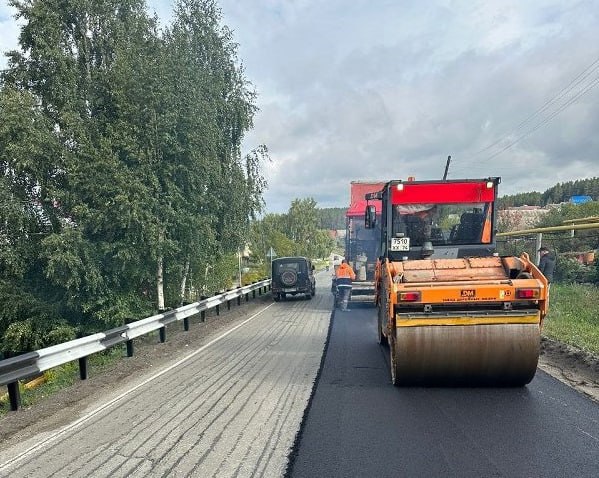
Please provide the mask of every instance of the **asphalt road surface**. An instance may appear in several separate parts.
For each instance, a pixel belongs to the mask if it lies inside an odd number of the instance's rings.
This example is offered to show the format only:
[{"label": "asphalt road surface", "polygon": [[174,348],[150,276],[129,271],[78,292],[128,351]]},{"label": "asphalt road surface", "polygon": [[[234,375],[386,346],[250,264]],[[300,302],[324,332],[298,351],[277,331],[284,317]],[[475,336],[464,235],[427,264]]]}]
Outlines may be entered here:
[{"label": "asphalt road surface", "polygon": [[[323,477],[599,477],[599,405],[540,371],[531,384],[522,388],[395,388],[389,383],[388,350],[376,344],[375,310],[354,308],[350,313],[335,312],[330,339],[316,388],[312,389],[322,357],[330,321],[332,302],[327,273],[319,274],[316,298],[275,303],[189,354],[187,358],[156,373],[142,377],[98,402],[67,426],[38,435],[11,448],[0,450],[0,477],[208,476]],[[312,391],[311,406],[304,414]],[[289,452],[295,444],[288,468]]]},{"label": "asphalt road surface", "polygon": [[[281,476],[285,473],[290,449],[294,442],[320,366],[331,317],[332,299],[328,284],[321,284],[313,300],[299,299],[270,304],[265,310],[245,320],[216,339],[195,351],[179,362],[122,390],[116,390],[66,427],[39,435],[8,450],[0,450],[0,476],[21,477],[126,477],[195,476],[202,477]],[[320,276],[328,280],[328,273]]]},{"label": "asphalt road surface", "polygon": [[599,405],[539,370],[531,383],[523,388],[396,388],[390,384],[387,349],[376,344],[375,309],[354,309],[350,313],[335,312],[325,360],[289,472],[292,477],[584,477],[599,477]]}]

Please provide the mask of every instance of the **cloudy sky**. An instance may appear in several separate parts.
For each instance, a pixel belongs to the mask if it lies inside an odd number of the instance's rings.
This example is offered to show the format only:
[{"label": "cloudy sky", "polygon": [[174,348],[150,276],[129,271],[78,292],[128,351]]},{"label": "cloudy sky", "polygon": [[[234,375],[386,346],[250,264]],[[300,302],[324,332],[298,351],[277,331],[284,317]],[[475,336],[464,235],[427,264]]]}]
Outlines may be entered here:
[{"label": "cloudy sky", "polygon": [[[224,23],[233,29],[247,76],[259,95],[255,126],[244,142],[245,152],[262,143],[268,146],[273,160],[263,168],[270,185],[266,197],[268,212],[285,212],[293,198],[313,197],[321,207],[347,206],[350,180],[407,178],[432,179],[441,177],[448,154],[452,156],[449,178],[502,176],[502,194],[544,190],[557,182],[599,175],[599,0],[428,0],[220,0]],[[15,47],[18,29],[4,0],[0,0],[0,50]],[[151,0],[149,4],[165,23],[169,21],[171,1]]]}]

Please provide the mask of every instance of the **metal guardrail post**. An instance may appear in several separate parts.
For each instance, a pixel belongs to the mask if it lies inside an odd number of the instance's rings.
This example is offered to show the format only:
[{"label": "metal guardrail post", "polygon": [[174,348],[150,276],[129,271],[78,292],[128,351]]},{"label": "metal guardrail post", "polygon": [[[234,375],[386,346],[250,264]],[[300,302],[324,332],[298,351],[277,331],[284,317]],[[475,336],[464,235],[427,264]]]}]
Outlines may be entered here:
[{"label": "metal guardrail post", "polygon": [[245,296],[245,301],[248,302],[249,302],[249,293],[246,293]]},{"label": "metal guardrail post", "polygon": [[166,327],[164,326],[159,329],[159,337],[160,343],[165,343],[166,339]]},{"label": "metal guardrail post", "polygon": [[[200,318],[201,322],[205,322],[206,316],[206,311],[204,310],[202,310],[200,314]],[[207,299],[209,297],[201,295],[203,296],[200,296],[200,300],[203,301]]]},{"label": "metal guardrail post", "polygon": [[79,369],[80,379],[85,381],[88,377],[88,369],[87,364],[88,366],[88,360],[87,356],[85,356],[78,359],[79,365]]},{"label": "metal guardrail post", "polygon": [[127,357],[133,357],[134,351],[134,349],[133,340],[128,340],[127,339],[126,344]]},{"label": "metal guardrail post", "polygon": [[189,324],[189,320],[187,317],[183,319],[184,331],[189,331],[190,328]]},{"label": "metal guardrail post", "polygon": [[10,406],[11,411],[17,411],[21,404],[21,399],[19,385],[19,381],[7,384]]}]

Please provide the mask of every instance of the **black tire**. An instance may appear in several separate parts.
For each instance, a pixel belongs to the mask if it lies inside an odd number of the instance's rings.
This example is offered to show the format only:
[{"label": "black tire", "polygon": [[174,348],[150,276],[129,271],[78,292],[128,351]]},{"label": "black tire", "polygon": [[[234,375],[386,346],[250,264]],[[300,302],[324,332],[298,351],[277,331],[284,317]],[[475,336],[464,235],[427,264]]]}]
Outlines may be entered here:
[{"label": "black tire", "polygon": [[280,276],[280,280],[285,286],[290,287],[296,285],[297,281],[297,275],[295,271],[291,270],[286,270],[282,272]]},{"label": "black tire", "polygon": [[390,363],[391,381],[394,386],[400,386],[399,378],[397,375],[397,359],[396,338],[395,333],[396,329],[395,325],[395,321],[393,319],[392,328],[389,332],[388,338],[390,353]]},{"label": "black tire", "polygon": [[311,293],[307,293],[306,295],[305,293],[305,296],[307,300],[311,300],[313,296]]},{"label": "black tire", "polygon": [[378,307],[377,314],[377,328],[378,330],[377,335],[379,344],[384,346],[388,346],[389,344],[387,336],[382,333],[383,327],[387,327],[387,294],[385,288],[382,283],[381,283]]},{"label": "black tire", "polygon": [[381,305],[379,305],[377,313],[377,319],[378,343],[383,346],[389,346],[387,338],[383,333],[382,330],[383,325],[386,327],[387,320],[386,319],[386,309]]},{"label": "black tire", "polygon": [[280,300],[284,301],[285,300],[287,299],[286,293],[281,293],[280,296]]},{"label": "black tire", "polygon": [[276,293],[278,294],[275,294],[273,298],[275,302],[279,302],[281,299],[280,294]]}]

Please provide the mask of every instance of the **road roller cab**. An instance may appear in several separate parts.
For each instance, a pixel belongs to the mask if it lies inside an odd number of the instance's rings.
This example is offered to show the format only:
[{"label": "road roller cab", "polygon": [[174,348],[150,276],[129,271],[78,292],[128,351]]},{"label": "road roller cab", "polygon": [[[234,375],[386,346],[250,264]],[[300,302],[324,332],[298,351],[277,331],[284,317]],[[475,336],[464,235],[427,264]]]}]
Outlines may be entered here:
[{"label": "road roller cab", "polygon": [[[380,256],[377,266],[375,280],[379,343],[389,344],[392,382],[397,385],[411,383],[484,384],[524,385],[534,378],[539,355],[540,331],[547,310],[547,281],[525,253],[520,257],[499,257],[495,251],[495,206],[499,177],[475,180],[421,181],[391,181],[379,192],[365,195],[367,200],[378,200],[382,202]],[[366,206],[365,227],[377,227],[373,208]]]}]

